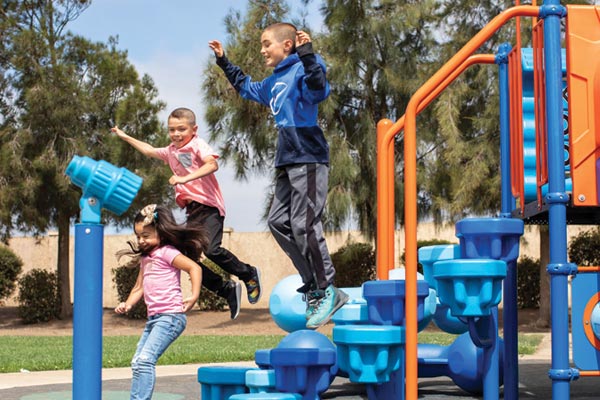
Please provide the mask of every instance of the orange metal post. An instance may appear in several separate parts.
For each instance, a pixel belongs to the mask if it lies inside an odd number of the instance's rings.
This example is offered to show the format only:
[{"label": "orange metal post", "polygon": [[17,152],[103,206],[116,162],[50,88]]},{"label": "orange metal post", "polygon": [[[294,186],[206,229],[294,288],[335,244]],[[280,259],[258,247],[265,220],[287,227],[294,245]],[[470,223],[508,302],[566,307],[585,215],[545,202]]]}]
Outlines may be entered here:
[{"label": "orange metal post", "polygon": [[393,145],[390,153],[387,143],[384,140],[385,134],[393,123],[390,119],[381,119],[377,125],[377,224],[376,255],[377,277],[380,280],[388,279],[388,273],[389,269],[393,268],[393,258],[390,260],[388,254],[390,243],[393,249],[394,237],[387,234],[387,221],[394,220],[394,204],[388,204],[388,192],[390,188],[383,184],[392,181],[391,189],[393,192],[394,175],[394,171],[388,167],[388,160],[391,156],[393,166]]},{"label": "orange metal post", "polygon": [[536,139],[536,187],[538,209],[543,205],[542,193],[542,186],[548,182],[547,147],[546,110],[545,71],[544,56],[543,52],[544,48],[543,23],[541,19],[532,29],[533,54],[534,70],[534,97],[537,103],[534,108],[535,117]]},{"label": "orange metal post", "polygon": [[405,206],[406,284],[406,306],[406,400],[416,400],[418,396],[417,327],[417,284],[416,280],[417,266],[416,238],[417,220],[417,210],[416,201],[417,195],[416,164],[416,116],[419,105],[434,88],[439,85],[506,22],[516,16],[537,16],[539,12],[538,7],[528,6],[517,6],[508,9],[494,18],[425,83],[413,96],[408,104],[405,116],[404,156],[405,168]]},{"label": "orange metal post", "polygon": [[523,212],[525,203],[524,194],[523,146],[522,96],[522,77],[521,56],[520,47],[514,47],[509,54],[510,113],[510,144],[511,150],[510,154],[511,178],[511,188],[513,196],[519,197],[519,203],[521,212]]},{"label": "orange metal post", "polygon": [[[394,124],[388,119],[380,120],[377,126],[377,228],[376,256],[377,274],[378,279],[389,279],[389,270],[394,268],[395,262],[395,204],[394,143],[393,138],[404,129],[404,115]],[[475,64],[495,64],[495,56],[488,54],[472,55],[442,83],[436,87],[419,105],[418,114],[424,109],[450,84],[467,68]]]}]

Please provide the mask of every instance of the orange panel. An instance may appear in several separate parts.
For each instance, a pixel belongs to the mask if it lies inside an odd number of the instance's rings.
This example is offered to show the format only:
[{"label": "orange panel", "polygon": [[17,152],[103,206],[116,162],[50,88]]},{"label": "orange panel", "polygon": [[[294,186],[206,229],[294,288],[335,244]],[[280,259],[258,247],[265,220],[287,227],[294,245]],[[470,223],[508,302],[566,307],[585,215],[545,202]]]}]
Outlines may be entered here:
[{"label": "orange panel", "polygon": [[569,130],[571,173],[573,185],[573,204],[580,206],[598,206],[597,183],[597,170],[596,163],[600,155],[600,121],[596,121],[600,116],[600,6],[588,6],[568,5],[566,38],[568,102],[569,112]]}]

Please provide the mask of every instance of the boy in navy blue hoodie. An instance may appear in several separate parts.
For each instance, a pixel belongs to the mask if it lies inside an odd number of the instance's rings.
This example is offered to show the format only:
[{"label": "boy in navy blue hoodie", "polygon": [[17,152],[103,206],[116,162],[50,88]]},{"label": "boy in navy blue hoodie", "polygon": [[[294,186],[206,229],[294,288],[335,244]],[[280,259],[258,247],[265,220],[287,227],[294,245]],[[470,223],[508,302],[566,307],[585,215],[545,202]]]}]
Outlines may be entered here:
[{"label": "boy in navy blue hoodie", "polygon": [[275,192],[268,219],[269,228],[282,249],[290,257],[304,284],[297,291],[303,293],[306,304],[307,328],[315,329],[328,322],[336,311],[348,301],[348,295],[333,285],[335,273],[323,234],[321,219],[328,191],[329,147],[321,128],[317,124],[318,103],[326,99],[330,90],[326,77],[326,70],[323,60],[313,52],[310,36],[287,23],[277,23],[266,27],[261,36],[261,52],[267,67],[274,68],[273,74],[260,82],[254,82],[226,58],[221,42],[214,40],[209,42],[209,47],[214,51],[217,62],[230,82],[242,97],[269,106],[278,128],[278,138],[275,165],[277,170]]}]

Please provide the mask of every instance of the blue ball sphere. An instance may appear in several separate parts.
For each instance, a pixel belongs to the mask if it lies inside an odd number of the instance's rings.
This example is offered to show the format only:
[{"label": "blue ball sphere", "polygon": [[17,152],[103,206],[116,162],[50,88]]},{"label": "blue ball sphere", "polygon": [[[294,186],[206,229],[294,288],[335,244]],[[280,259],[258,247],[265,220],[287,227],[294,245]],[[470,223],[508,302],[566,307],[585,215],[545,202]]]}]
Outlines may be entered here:
[{"label": "blue ball sphere", "polygon": [[332,341],[325,335],[313,330],[303,329],[305,330],[299,330],[291,333],[281,340],[277,347],[278,348],[288,348],[301,349],[305,348],[330,349],[336,350],[336,347]]},{"label": "blue ball sphere", "polygon": [[271,316],[276,324],[282,329],[287,332],[294,332],[300,330],[306,329],[306,319],[305,315],[306,309],[306,304],[302,298],[302,294],[295,290],[303,285],[300,275],[294,274],[283,279],[275,285],[271,293],[269,303],[269,309]]}]

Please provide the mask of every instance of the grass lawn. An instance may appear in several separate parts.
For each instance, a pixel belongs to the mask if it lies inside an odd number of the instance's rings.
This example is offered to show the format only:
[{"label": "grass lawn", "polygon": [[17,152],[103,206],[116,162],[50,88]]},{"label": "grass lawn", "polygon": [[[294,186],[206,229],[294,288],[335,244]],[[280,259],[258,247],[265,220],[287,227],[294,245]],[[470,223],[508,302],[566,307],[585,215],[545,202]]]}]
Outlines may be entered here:
[{"label": "grass lawn", "polygon": [[[194,336],[190,335],[178,338],[159,360],[159,365],[174,365],[194,363],[213,363],[237,361],[252,361],[256,350],[276,347],[285,335],[237,336]],[[30,371],[65,370],[72,369],[72,336],[5,336],[0,339],[0,373],[18,372],[23,369]],[[108,336],[103,338],[103,368],[129,367],[139,336]],[[533,354],[544,336],[533,334],[521,334],[519,338],[519,354]],[[421,332],[419,336],[419,342],[443,345],[450,345],[457,336],[444,333]]]}]

